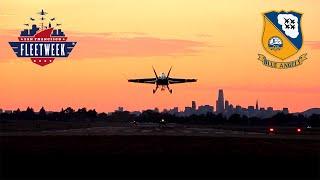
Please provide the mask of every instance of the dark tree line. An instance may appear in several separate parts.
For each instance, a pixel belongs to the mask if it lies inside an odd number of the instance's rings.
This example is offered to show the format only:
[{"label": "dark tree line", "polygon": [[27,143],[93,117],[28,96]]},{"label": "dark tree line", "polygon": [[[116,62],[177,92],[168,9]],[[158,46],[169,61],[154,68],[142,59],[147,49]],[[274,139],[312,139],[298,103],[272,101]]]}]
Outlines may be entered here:
[{"label": "dark tree line", "polygon": [[140,115],[133,114],[128,111],[117,111],[111,114],[101,113],[98,114],[95,109],[90,109],[82,108],[75,110],[69,107],[58,112],[52,112],[48,113],[43,107],[36,113],[33,108],[28,107],[24,112],[18,109],[10,113],[0,113],[0,121],[21,120],[37,120],[60,121],[76,122],[85,121],[103,121],[126,122],[130,122],[134,121],[141,122],[153,122],[157,123],[163,119],[167,122],[186,124],[201,124],[224,125],[232,125],[255,126],[263,125],[264,126],[268,125],[277,126],[307,126],[320,127],[320,115],[314,114],[308,117],[306,117],[301,114],[296,115],[279,113],[272,117],[263,119],[256,117],[252,117],[242,116],[238,114],[234,114],[227,118],[221,114],[208,113],[204,115],[193,115],[185,117],[178,116],[166,113],[161,113],[150,110],[143,111]]},{"label": "dark tree line", "polygon": [[239,114],[233,114],[228,118],[222,115],[223,114],[218,114],[208,113],[204,115],[193,115],[185,117],[177,117],[177,116],[165,113],[158,113],[151,110],[147,110],[149,111],[144,111],[141,115],[136,117],[136,121],[141,122],[158,122],[163,119],[169,122],[180,123],[202,124],[223,125],[231,125],[254,126],[302,126],[300,127],[307,126],[320,127],[320,115],[314,114],[310,117],[306,117],[301,114],[296,115],[292,114],[288,114],[280,113],[277,114],[272,117],[268,118],[248,117],[244,115],[242,116]]},{"label": "dark tree line", "polygon": [[40,112],[35,112],[33,108],[28,107],[24,112],[19,109],[16,110],[11,113],[1,113],[0,115],[0,119],[3,120],[48,120],[65,121],[78,120],[76,121],[85,120],[95,120],[98,116],[98,115],[95,109],[91,110],[92,109],[88,110],[85,108],[78,109],[77,111],[69,107],[65,109],[61,109],[61,111],[59,112],[53,112],[47,113],[43,106],[39,111]]}]

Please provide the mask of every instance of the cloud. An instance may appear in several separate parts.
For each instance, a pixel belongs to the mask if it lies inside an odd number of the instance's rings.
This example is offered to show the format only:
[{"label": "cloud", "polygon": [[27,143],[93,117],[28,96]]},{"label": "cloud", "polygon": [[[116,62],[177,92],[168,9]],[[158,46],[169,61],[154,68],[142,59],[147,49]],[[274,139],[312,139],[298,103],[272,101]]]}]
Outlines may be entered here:
[{"label": "cloud", "polygon": [[70,38],[76,41],[78,41],[77,46],[74,50],[72,57],[81,58],[92,58],[115,57],[141,57],[164,56],[191,55],[200,51],[200,48],[208,46],[203,42],[194,41],[190,40],[176,39],[168,39],[149,36],[144,34],[134,33],[123,33],[91,34],[82,33],[80,34],[69,34]]},{"label": "cloud", "polygon": [[[17,35],[14,35],[14,31],[12,30],[2,30],[0,34],[0,62],[6,61],[8,60],[16,57],[15,53],[13,51],[10,46],[8,42],[11,41],[16,41],[18,40]],[[19,32],[20,31],[16,31],[15,33]]]},{"label": "cloud", "polygon": [[201,34],[194,34],[198,37],[203,38],[208,38],[212,37],[212,35],[204,33],[199,33]]},{"label": "cloud", "polygon": [[8,14],[0,14],[0,17],[7,16],[15,16],[15,14],[11,14],[7,13]]},{"label": "cloud", "polygon": [[205,85],[201,88],[205,90],[220,89],[222,88],[228,91],[235,91],[239,92],[240,91],[253,92],[272,93],[286,93],[284,94],[291,93],[300,94],[302,93],[304,94],[308,93],[313,94],[317,94],[320,90],[320,86],[304,86],[300,87],[293,85],[280,85],[282,86],[270,84],[268,85],[253,85],[248,84],[244,85]]},{"label": "cloud", "polygon": [[298,27],[298,18],[295,16],[291,14],[279,14],[277,18],[278,20],[278,24],[282,25],[282,29],[285,33],[288,36],[292,38],[297,38],[299,34]]},{"label": "cloud", "polygon": [[320,49],[320,41],[305,41],[305,44],[310,47],[312,48],[310,49]]},{"label": "cloud", "polygon": [[104,37],[132,37],[143,36],[147,36],[147,34],[146,33],[138,32],[108,32],[92,33],[87,33],[75,31],[66,31],[67,35],[74,36],[78,36],[83,37],[87,36]]},{"label": "cloud", "polygon": [[[202,49],[200,48],[209,47],[208,43],[182,39],[174,39],[154,37],[144,33],[134,32],[116,32],[94,33],[70,32],[66,32],[69,41],[76,41],[77,43],[70,56],[70,58],[84,59],[93,58],[123,57],[142,57],[165,56],[173,56],[194,55]],[[1,36],[0,47],[3,51],[0,54],[0,58],[14,58],[15,56],[8,43],[10,41],[16,41],[19,34],[19,30],[3,30]]]}]

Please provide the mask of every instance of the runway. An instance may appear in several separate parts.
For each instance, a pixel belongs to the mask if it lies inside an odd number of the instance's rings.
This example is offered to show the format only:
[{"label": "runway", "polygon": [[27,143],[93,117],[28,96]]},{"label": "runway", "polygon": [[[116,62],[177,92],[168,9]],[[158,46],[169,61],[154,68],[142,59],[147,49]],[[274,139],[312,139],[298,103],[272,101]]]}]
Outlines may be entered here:
[{"label": "runway", "polygon": [[216,137],[237,137],[260,138],[273,138],[306,139],[320,140],[320,135],[287,134],[268,134],[265,132],[258,131],[257,129],[249,131],[247,130],[234,130],[222,128],[202,127],[187,127],[179,125],[172,123],[168,123],[165,127],[161,127],[156,123],[145,123],[141,124],[127,126],[116,126],[96,127],[76,129],[58,130],[35,131],[13,132],[1,132],[0,136],[193,136]]},{"label": "runway", "polygon": [[[144,135],[112,135],[108,136],[100,135],[83,135],[84,130],[50,131],[47,136],[0,136],[0,142],[2,157],[3,177],[14,179],[80,179],[84,178],[89,179],[127,178],[132,179],[176,178],[181,179],[207,179],[224,178],[241,179],[278,178],[285,177],[289,179],[319,179],[319,140],[267,138],[276,136],[258,135],[262,138],[251,138],[251,135],[241,135],[236,131],[224,131],[217,129],[200,129],[196,128],[176,129],[163,129],[164,136],[154,134],[159,133],[163,130],[145,128],[131,129],[123,127],[111,128],[91,128],[87,131],[97,134],[116,133],[126,133],[131,134],[135,133]],[[168,134],[178,132],[185,134],[198,134],[187,136],[169,136]],[[51,135],[54,134],[77,134],[81,135]],[[243,136],[241,137],[229,137],[231,136]]]}]

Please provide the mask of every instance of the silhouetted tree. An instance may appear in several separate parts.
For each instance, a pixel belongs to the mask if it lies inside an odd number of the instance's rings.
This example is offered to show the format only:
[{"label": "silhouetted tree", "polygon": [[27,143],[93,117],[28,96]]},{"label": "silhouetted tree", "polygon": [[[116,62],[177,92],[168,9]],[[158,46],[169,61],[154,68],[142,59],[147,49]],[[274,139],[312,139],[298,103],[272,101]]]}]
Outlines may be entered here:
[{"label": "silhouetted tree", "polygon": [[17,110],[13,111],[13,115],[12,119],[18,120],[21,119],[21,110],[18,108]]},{"label": "silhouetted tree", "polygon": [[88,110],[87,115],[88,118],[92,119],[96,119],[97,117],[97,113],[95,109],[91,110],[92,109]]},{"label": "silhouetted tree", "polygon": [[39,119],[46,119],[46,116],[47,114],[43,106],[39,111]]},{"label": "silhouetted tree", "polygon": [[[67,114],[72,114],[76,111],[70,107],[68,107],[63,111]],[[84,109],[85,109],[85,108],[84,107]]]},{"label": "silhouetted tree", "polygon": [[240,114],[232,114],[228,120],[228,124],[234,124],[238,125],[241,124],[242,119]]},{"label": "silhouetted tree", "polygon": [[313,127],[320,127],[320,115],[318,114],[313,114],[308,118],[307,122],[308,120],[308,125],[311,125]]},{"label": "silhouetted tree", "polygon": [[35,118],[35,114],[33,108],[27,107],[26,111],[23,111],[21,114],[22,118],[25,120],[34,120]]}]

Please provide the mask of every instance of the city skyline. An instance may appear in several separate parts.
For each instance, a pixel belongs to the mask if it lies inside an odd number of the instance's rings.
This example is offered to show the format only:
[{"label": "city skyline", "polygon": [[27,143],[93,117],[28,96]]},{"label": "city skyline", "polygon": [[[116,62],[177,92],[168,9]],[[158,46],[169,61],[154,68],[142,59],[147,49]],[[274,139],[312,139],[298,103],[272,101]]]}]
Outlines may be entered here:
[{"label": "city skyline", "polygon": [[[216,106],[212,104],[205,104],[197,105],[197,102],[194,100],[192,100],[190,106],[184,106],[183,108],[175,107],[166,107],[161,110],[157,107],[150,107],[145,109],[137,110],[128,110],[123,106],[119,106],[115,109],[111,111],[97,111],[100,113],[106,113],[110,114],[116,112],[121,112],[128,111],[134,114],[140,114],[145,111],[150,110],[161,113],[168,113],[173,115],[182,116],[200,115],[202,114],[204,115],[208,113],[221,114],[224,116],[229,117],[233,114],[245,115],[249,117],[256,117],[263,118],[270,117],[276,114],[281,112],[285,114],[294,113],[300,113],[308,110],[318,108],[316,107],[311,107],[302,111],[298,112],[290,112],[289,107],[283,107],[280,109],[275,109],[272,105],[263,107],[259,105],[259,101],[257,99],[254,105],[243,106],[238,104],[233,104],[226,99],[224,99],[224,93],[223,89],[218,89],[216,104]],[[4,109],[0,107],[0,113],[11,113],[17,109],[24,110],[19,108],[13,109]],[[56,111],[46,109],[47,112],[54,112]],[[90,109],[97,110],[95,108],[88,108],[86,109]],[[68,107],[61,107],[61,110]],[[78,109],[87,108],[86,107],[82,107]],[[41,107],[39,110],[46,107]],[[219,108],[216,107],[219,105]],[[28,106],[26,109],[30,107]],[[37,112],[37,110],[34,111]]]}]

